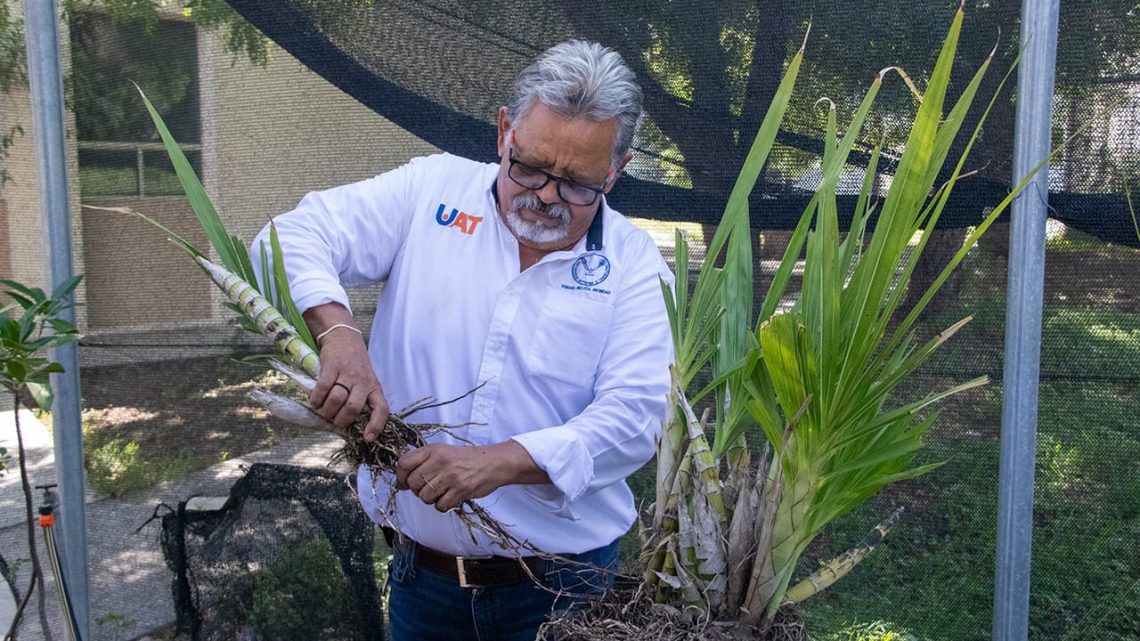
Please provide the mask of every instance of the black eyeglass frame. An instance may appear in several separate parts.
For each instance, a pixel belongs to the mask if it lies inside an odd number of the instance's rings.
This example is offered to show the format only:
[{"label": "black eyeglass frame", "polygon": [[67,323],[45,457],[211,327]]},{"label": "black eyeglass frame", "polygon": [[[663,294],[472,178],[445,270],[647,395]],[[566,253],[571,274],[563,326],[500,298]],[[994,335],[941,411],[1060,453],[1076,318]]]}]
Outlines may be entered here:
[{"label": "black eyeglass frame", "polygon": [[[573,180],[551,174],[514,158],[512,146],[508,153],[508,175],[516,184],[529,190],[536,191],[540,190],[553,180],[556,184],[556,190],[560,199],[567,203],[578,206],[589,206],[597,202],[598,196],[605,194],[605,188],[594,187],[582,184]],[[587,202],[583,203],[567,198],[561,189],[564,184],[568,184],[573,187],[587,190],[593,193],[593,197]],[[525,170],[533,173],[536,178],[539,173],[546,178],[540,184],[536,185],[529,185],[522,182],[514,175],[514,169],[516,165],[521,165]]]}]

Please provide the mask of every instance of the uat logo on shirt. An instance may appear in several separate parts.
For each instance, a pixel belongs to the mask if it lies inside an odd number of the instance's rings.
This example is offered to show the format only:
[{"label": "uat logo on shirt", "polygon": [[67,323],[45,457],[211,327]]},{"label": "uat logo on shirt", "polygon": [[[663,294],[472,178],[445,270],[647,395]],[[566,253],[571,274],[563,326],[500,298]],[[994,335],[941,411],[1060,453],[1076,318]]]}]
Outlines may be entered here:
[{"label": "uat logo on shirt", "polygon": [[475,216],[461,211],[456,208],[451,208],[449,212],[447,206],[443,203],[440,204],[435,217],[436,221],[440,226],[449,227],[460,231],[466,235],[470,236],[474,234],[477,227],[485,218],[479,216]]}]

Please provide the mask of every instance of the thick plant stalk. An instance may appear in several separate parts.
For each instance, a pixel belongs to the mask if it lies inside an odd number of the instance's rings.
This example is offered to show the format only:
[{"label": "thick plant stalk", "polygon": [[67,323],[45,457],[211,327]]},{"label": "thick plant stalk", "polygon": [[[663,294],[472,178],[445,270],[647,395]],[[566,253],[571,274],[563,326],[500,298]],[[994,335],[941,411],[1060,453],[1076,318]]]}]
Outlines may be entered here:
[{"label": "thick plant stalk", "polygon": [[306,344],[297,331],[271,303],[257,292],[254,287],[237,275],[200,256],[196,256],[195,260],[209,274],[212,279],[241,310],[252,321],[256,324],[263,334],[274,341],[280,353],[289,358],[292,363],[313,378],[319,377],[320,367],[319,355]]},{"label": "thick plant stalk", "polygon": [[889,532],[897,522],[904,508],[900,505],[888,517],[871,530],[859,544],[823,565],[820,569],[788,589],[785,595],[784,603],[799,603],[825,589],[847,574],[859,563],[870,554],[875,547]]},{"label": "thick plant stalk", "polygon": [[689,449],[696,475],[695,479],[697,484],[694,490],[703,494],[718,518],[718,525],[722,528],[726,517],[719,470],[716,459],[713,455],[705,434],[705,428],[707,424],[709,411],[706,410],[700,421],[696,420],[690,409],[688,425]]},{"label": "thick plant stalk", "polygon": [[753,626],[758,626],[764,617],[767,605],[776,590],[777,577],[773,569],[772,558],[772,546],[774,521],[783,490],[783,468],[778,458],[779,454],[774,453],[761,496],[761,500],[755,523],[756,554],[752,565],[746,597],[740,609],[742,623]]},{"label": "thick plant stalk", "polygon": [[677,500],[679,525],[691,527],[689,532],[683,527],[678,531],[683,535],[678,538],[678,568],[683,566],[703,584],[704,602],[715,611],[722,606],[726,589],[725,577],[726,563],[723,541],[725,514],[718,468],[705,435],[705,426],[709,413],[707,409],[700,421],[685,403],[684,411],[688,429],[689,445],[685,458],[696,474],[677,474],[680,482],[673,485],[679,497],[690,496],[689,500]]},{"label": "thick plant stalk", "polygon": [[667,548],[662,544],[678,532],[677,512],[683,504],[681,498],[689,487],[688,478],[691,473],[693,460],[689,453],[688,436],[690,432],[689,422],[697,419],[682,389],[674,366],[674,385],[671,405],[674,409],[658,447],[658,458],[655,513],[652,536],[647,547],[652,550],[645,577],[647,587],[652,588],[657,585],[658,574],[665,571]]},{"label": "thick plant stalk", "polygon": [[316,386],[317,380],[277,359],[269,359],[270,366],[277,371],[283,374],[303,390],[311,393]]},{"label": "thick plant stalk", "polygon": [[351,437],[348,431],[336,428],[334,424],[309,407],[293,399],[270,392],[260,388],[255,388],[249,392],[250,398],[261,405],[275,417],[295,425],[323,430],[335,434],[348,441]]},{"label": "thick plant stalk", "polygon": [[[677,546],[674,558],[678,561],[675,568],[675,575],[681,586],[680,591],[682,599],[686,604],[707,610],[711,609],[707,587],[707,577],[700,574],[701,559],[697,556],[700,549],[698,543],[702,534],[694,517],[700,510],[692,505],[685,505],[678,511],[678,533],[673,540]],[[692,500],[696,502],[700,498],[694,495]]]},{"label": "thick plant stalk", "polygon": [[722,492],[723,496],[723,503],[727,506],[735,506],[738,502],[739,495],[746,492],[751,487],[753,480],[751,457],[744,434],[742,434],[731,448],[727,450],[722,458],[726,467]]},{"label": "thick plant stalk", "polygon": [[681,460],[673,479],[673,484],[666,498],[664,514],[661,524],[654,536],[654,552],[647,570],[646,583],[651,588],[656,587],[655,599],[659,602],[666,602],[669,596],[668,589],[669,585],[660,585],[658,581],[663,576],[673,576],[676,572],[677,560],[675,550],[675,541],[679,527],[679,511],[685,508],[684,493],[691,485],[688,480],[692,473],[692,457],[686,454]]},{"label": "thick plant stalk", "polygon": [[670,491],[673,487],[683,453],[688,446],[687,440],[688,434],[687,422],[694,413],[685,395],[679,371],[673,364],[670,368],[673,382],[672,396],[669,405],[670,409],[657,450],[656,493],[655,514],[653,524],[655,529],[660,529],[665,518]]},{"label": "thick plant stalk", "polygon": [[776,511],[776,516],[772,529],[773,535],[771,557],[773,569],[779,580],[776,591],[768,604],[767,618],[771,618],[782,601],[779,596],[787,587],[799,558],[816,533],[809,523],[812,500],[818,490],[819,480],[814,474],[805,473],[801,470],[800,474],[789,482],[788,475],[784,476],[784,497]]},{"label": "thick plant stalk", "polygon": [[738,615],[746,593],[754,559],[757,553],[757,519],[761,518],[760,507],[770,463],[770,445],[765,444],[753,479],[749,486],[740,491],[732,513],[726,549],[728,566],[728,592],[726,598],[725,614],[729,616]]},{"label": "thick plant stalk", "polygon": [[[700,580],[708,610],[718,612],[723,608],[727,587],[726,577],[727,565],[723,536],[724,507],[720,500],[720,484],[716,474],[715,462],[708,448],[707,440],[701,435],[701,439],[691,439],[692,454],[699,472],[693,479],[694,483],[688,508],[691,513],[692,535],[690,539],[680,538],[681,544],[688,546],[684,551],[684,556],[691,572]],[[713,461],[711,468],[705,467],[703,461]],[[709,490],[715,487],[715,492]]]}]

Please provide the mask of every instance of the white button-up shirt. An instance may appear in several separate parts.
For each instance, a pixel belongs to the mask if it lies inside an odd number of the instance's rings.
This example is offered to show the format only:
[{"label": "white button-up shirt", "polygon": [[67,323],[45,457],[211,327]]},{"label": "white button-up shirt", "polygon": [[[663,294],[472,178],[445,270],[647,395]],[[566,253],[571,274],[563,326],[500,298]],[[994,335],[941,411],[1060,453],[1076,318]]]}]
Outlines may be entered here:
[{"label": "white button-up shirt", "polygon": [[[444,154],[419,159],[372,179],[307,195],[295,210],[275,218],[295,302],[303,310],[332,301],[349,306],[343,287],[384,282],[369,340],[369,357],[394,412],[429,396],[442,401],[479,389],[461,400],[415,413],[408,422],[450,425],[452,434],[431,434],[428,442],[492,444],[512,439],[522,445],[553,482],[549,485],[507,485],[476,501],[520,539],[550,553],[578,553],[606,545],[627,531],[637,515],[625,478],[652,457],[667,403],[672,346],[660,281],[673,279],[650,237],[603,203],[590,232],[569,251],[555,251],[521,273],[518,242],[502,221],[492,189],[499,167]],[[481,534],[474,534],[453,514],[442,514],[407,491],[397,492],[391,505],[390,474],[375,479],[362,465],[357,478],[361,504],[374,521],[392,525],[423,545],[456,555],[505,553]],[[263,230],[252,246],[259,247],[268,230]]]}]

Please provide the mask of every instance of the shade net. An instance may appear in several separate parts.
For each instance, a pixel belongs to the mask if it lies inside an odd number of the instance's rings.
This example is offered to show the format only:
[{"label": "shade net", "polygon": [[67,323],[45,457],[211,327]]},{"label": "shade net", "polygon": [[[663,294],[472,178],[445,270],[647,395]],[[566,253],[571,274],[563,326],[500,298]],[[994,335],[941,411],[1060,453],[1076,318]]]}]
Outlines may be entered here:
[{"label": "shade net", "polygon": [[[547,2],[197,0],[163,5],[106,0],[67,3],[65,14],[74,193],[82,204],[140,210],[202,248],[209,245],[183,198],[131,81],[137,82],[162,113],[232,232],[249,241],[270,216],[291,209],[306,192],[369,177],[436,150],[495,163],[495,120],[517,72],[546,47],[571,37],[598,40],[620,51],[645,87],[646,115],[625,174],[608,197],[612,205],[649,231],[672,266],[675,227],[689,236],[696,270],[788,58],[808,36],[804,67],[772,155],[750,197],[757,298],[767,290],[794,227],[818,184],[828,97],[837,107],[841,130],[879,70],[897,65],[922,89],[957,4],[945,1]],[[1140,179],[1140,11],[1132,0],[1061,3],[1052,142],[1069,141],[1050,162],[1030,604],[1030,637],[1036,639],[1136,639],[1140,631],[1140,296],[1140,236],[1126,198]],[[81,374],[92,544],[94,638],[128,638],[189,625],[170,596],[172,576],[161,558],[156,524],[133,533],[160,501],[173,506],[195,494],[227,495],[245,463],[263,461],[320,468],[336,444],[271,418],[245,395],[256,384],[284,390],[285,382],[230,357],[269,352],[269,344],[237,328],[206,279],[149,224],[128,215],[87,208],[76,210],[76,271],[83,272]],[[894,485],[827,529],[806,553],[797,577],[848,548],[899,504],[907,508],[898,526],[854,572],[801,606],[811,638],[970,640],[991,638],[1010,227],[1007,214],[971,250],[917,325],[919,338],[930,337],[968,315],[973,320],[895,395],[899,403],[987,374],[990,384],[948,399],[916,462],[944,464],[923,477]],[[310,485],[281,480],[275,496],[271,481],[218,524],[184,534],[200,550],[240,548],[245,570],[200,551],[194,574],[221,578],[195,596],[201,603],[292,603],[315,612],[313,584],[341,607],[352,593],[323,522],[305,511]],[[912,306],[976,224],[1009,193],[1012,176],[1016,72],[998,89],[1019,52],[1019,1],[992,0],[968,4],[951,100],[991,51],[995,57],[964,130],[973,130],[989,97],[997,95],[964,168],[971,176],[959,183],[926,247],[903,306]],[[891,72],[840,182],[840,227],[846,231],[872,149],[882,144],[875,195],[886,194],[917,101],[899,75]],[[38,227],[21,225],[20,211],[34,211],[34,162],[19,142],[0,160],[11,179],[0,184],[0,211],[12,232],[0,246],[0,273],[35,280],[26,266],[41,255]],[[279,612],[234,607],[226,620],[201,618],[197,638],[241,638]],[[123,546],[155,565],[150,586],[124,605]],[[375,638],[375,611],[335,612],[358,627],[329,636],[314,626],[297,638]],[[18,582],[27,581],[21,530],[7,523],[3,553]],[[349,292],[358,321],[367,333],[378,289]],[[652,502],[652,463],[629,481],[640,501]],[[0,114],[0,125],[31,130],[27,108]],[[357,528],[360,515],[347,498],[339,518]],[[624,544],[627,570],[635,570],[636,532]],[[21,639],[39,638],[35,618],[27,618]],[[18,78],[7,95],[23,96]],[[303,521],[304,536],[285,533]]]},{"label": "shade net", "polygon": [[383,618],[373,563],[374,534],[369,521],[356,507],[354,490],[337,474],[323,470],[275,464],[255,464],[233,487],[223,503],[208,503],[190,498],[162,517],[163,554],[174,575],[172,592],[177,614],[175,633],[194,639],[278,639],[317,638],[363,641],[383,640]]}]

